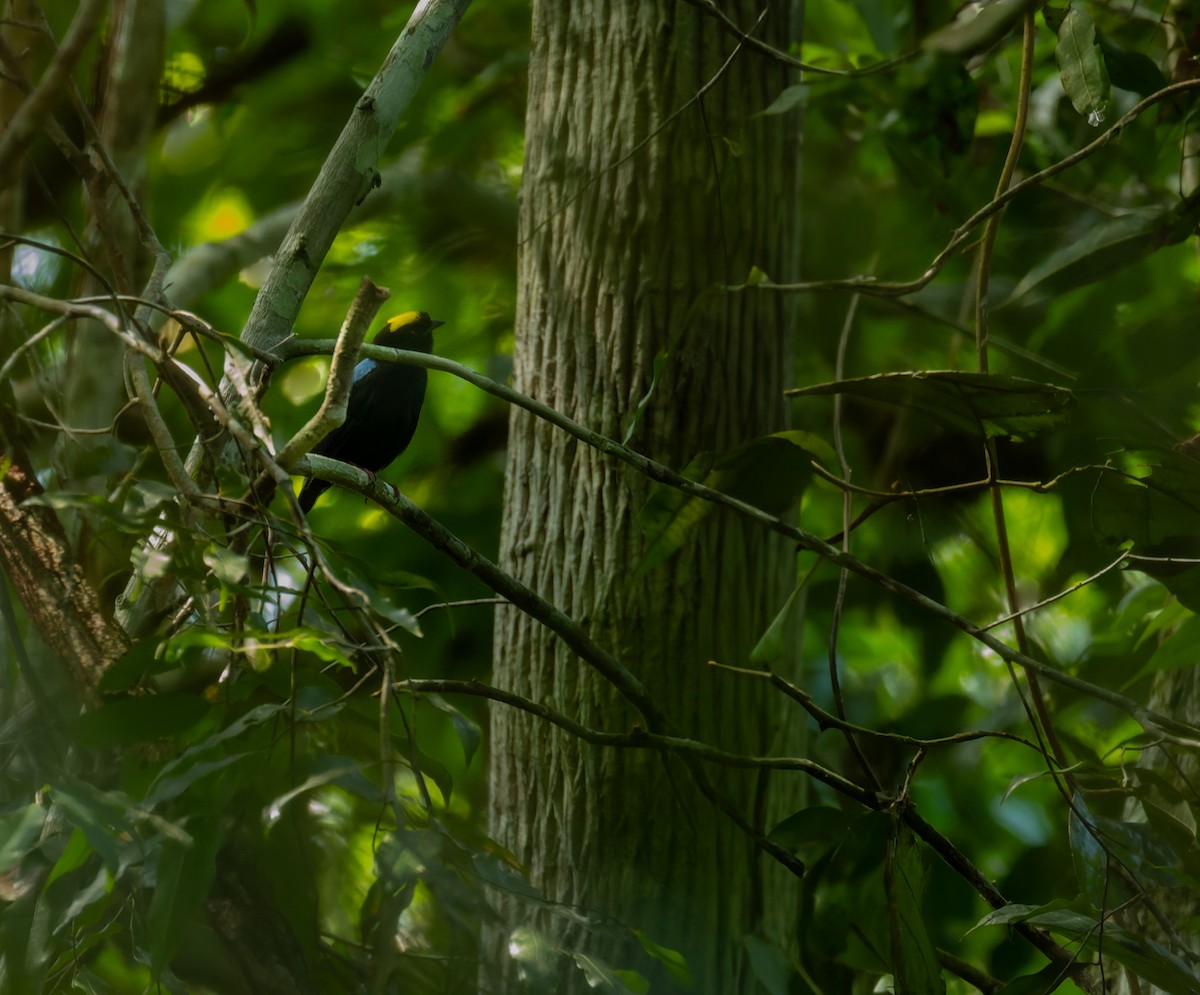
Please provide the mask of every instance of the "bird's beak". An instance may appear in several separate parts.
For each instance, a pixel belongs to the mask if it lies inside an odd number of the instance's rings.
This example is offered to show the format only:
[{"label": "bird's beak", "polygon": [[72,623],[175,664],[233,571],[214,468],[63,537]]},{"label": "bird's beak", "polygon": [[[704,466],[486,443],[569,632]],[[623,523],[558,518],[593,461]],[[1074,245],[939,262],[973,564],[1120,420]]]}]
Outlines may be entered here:
[{"label": "bird's beak", "polygon": [[439,327],[443,326],[445,322],[441,320],[431,319],[430,326],[431,331]]}]

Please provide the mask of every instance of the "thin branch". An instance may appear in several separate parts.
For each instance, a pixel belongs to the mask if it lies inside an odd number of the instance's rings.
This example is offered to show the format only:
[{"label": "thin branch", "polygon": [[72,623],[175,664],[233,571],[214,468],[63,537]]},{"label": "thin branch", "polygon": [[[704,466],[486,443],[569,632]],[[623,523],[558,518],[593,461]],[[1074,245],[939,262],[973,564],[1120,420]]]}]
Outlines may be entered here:
[{"label": "thin branch", "polygon": [[811,695],[773,671],[748,669],[710,661],[710,665],[718,669],[749,678],[769,681],[772,685],[800,704],[816,722],[820,731],[833,728],[860,735],[927,749],[928,748],[992,738],[1015,742],[1043,755],[1045,751],[1036,744],[1018,735],[1002,731],[980,730],[957,733],[941,737],[921,738],[900,733],[883,731],[852,723],[839,716],[822,709]]},{"label": "thin branch", "polygon": [[323,439],[330,431],[344,423],[359,350],[379,310],[390,295],[389,291],[376,285],[368,278],[364,277],[340,331],[332,356],[331,366],[322,403],[318,410],[277,455],[277,462],[284,466],[289,465]]},{"label": "thin branch", "polygon": [[[602,453],[617,458],[650,479],[722,507],[794,541],[799,546],[853,572],[966,633],[1005,660],[1022,665],[1056,683],[1084,695],[1105,702],[1130,715],[1147,729],[1168,732],[1189,741],[1200,740],[1200,729],[1144,706],[1135,700],[1076,677],[1010,647],[966,617],[817,537],[755,506],[680,475],[672,469],[583,426],[549,406],[446,358],[369,344],[362,346],[361,355],[388,361],[397,361],[450,373],[545,420]],[[391,486],[381,483],[374,486],[365,472],[333,460],[309,456],[291,468],[324,478],[386,504],[391,500]],[[334,342],[327,340],[292,339],[279,349],[285,358],[331,352]]]},{"label": "thin branch", "polygon": [[1133,555],[1127,551],[1122,553],[1117,558],[1096,572],[1084,579],[1034,604],[1015,611],[981,627],[981,631],[988,631],[1011,621],[1016,617],[1024,616],[1063,599],[1069,595],[1093,583],[1108,573],[1126,563],[1136,559]]},{"label": "thin branch", "polygon": [[[838,581],[831,618],[829,637],[828,668],[836,712],[839,719],[846,723],[845,703],[840,681],[838,645],[849,575],[848,569],[842,566],[838,573]],[[845,363],[850,335],[861,296],[856,294],[851,296],[838,340],[835,365],[835,379],[839,381],[845,378]],[[833,442],[843,478],[850,481],[852,470],[845,452],[842,435],[843,396],[839,394],[834,397],[833,412]],[[882,789],[882,782],[852,733],[843,726],[843,732],[848,746],[868,780],[878,789]],[[848,554],[850,549],[851,519],[851,494],[843,492],[841,550]]]},{"label": "thin branch", "polygon": [[744,32],[736,22],[719,8],[713,0],[684,0],[689,4],[718,21],[724,29],[748,48],[791,68],[821,76],[850,78],[861,77],[893,68],[914,58],[918,53],[911,53],[881,61],[865,68],[842,70],[821,67],[801,60]]},{"label": "thin branch", "polygon": [[764,282],[727,288],[731,290],[753,290],[783,292],[858,292],[875,297],[903,297],[923,289],[939,274],[956,251],[979,225],[1000,211],[1019,194],[1067,170],[1105,147],[1118,136],[1123,129],[1147,109],[1164,100],[1189,91],[1200,89],[1200,79],[1192,79],[1169,85],[1143,99],[1092,142],[1056,163],[1009,186],[1007,190],[979,209],[955,229],[949,242],[934,258],[920,277],[910,281],[880,281],[864,276],[845,279],[791,283]]},{"label": "thin branch", "polygon": [[0,135],[0,186],[6,186],[8,176],[18,160],[41,130],[57,97],[69,80],[71,73],[96,31],[107,5],[106,0],[83,0],[61,44],[57,46],[54,55],[41,80],[17,110]]},{"label": "thin branch", "polygon": [[[508,691],[477,682],[429,679],[413,679],[397,682],[394,687],[416,693],[438,693],[463,694],[490,699],[533,715],[559,727],[586,742],[612,748],[652,749],[734,768],[800,771],[827,785],[845,796],[874,811],[892,810],[995,909],[1010,904],[983,872],[951,842],[921,817],[911,802],[898,802],[885,795],[864,788],[806,758],[757,757],[731,753],[691,739],[636,729],[628,733],[611,733],[591,729],[546,706]],[[1072,952],[1060,946],[1045,932],[1026,923],[1016,923],[1013,928],[1050,959],[1059,964],[1072,960]]]}]

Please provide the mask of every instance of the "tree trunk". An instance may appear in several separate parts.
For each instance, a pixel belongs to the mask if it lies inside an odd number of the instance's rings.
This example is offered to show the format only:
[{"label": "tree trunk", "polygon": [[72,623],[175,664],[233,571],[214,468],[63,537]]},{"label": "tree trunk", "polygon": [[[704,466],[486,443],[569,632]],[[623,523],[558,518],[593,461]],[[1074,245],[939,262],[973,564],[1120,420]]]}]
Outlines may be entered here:
[{"label": "tree trunk", "polygon": [[[522,206],[514,386],[613,438],[623,438],[652,382],[656,356],[666,360],[630,444],[680,469],[699,451],[721,451],[785,427],[784,389],[790,375],[794,324],[790,305],[780,296],[715,289],[745,281],[753,265],[779,276],[798,273],[799,122],[793,114],[752,119],[792,81],[778,64],[743,48],[720,73],[737,40],[695,8],[675,3],[555,1],[535,3]],[[511,417],[501,558],[505,568],[565,610],[638,674],[683,733],[731,750],[761,754],[773,742],[781,712],[760,685],[707,667],[709,659],[741,665],[791,588],[792,552],[775,538],[730,517],[712,513],[675,557],[641,576],[636,570],[645,545],[635,517],[652,490],[645,478],[515,408]],[[739,941],[762,924],[762,866],[744,835],[698,794],[682,766],[651,754],[592,749],[523,715],[495,707],[492,714],[491,836],[510,848],[546,897],[600,914],[604,924],[581,929],[511,901],[504,910],[506,935],[494,939],[494,969],[514,928],[533,921],[560,945],[621,968],[655,974],[612,922],[643,930],[654,942],[683,951],[700,992],[748,991]],[[629,730],[637,719],[615,693],[545,630],[514,609],[501,609],[496,626],[496,682],[566,712],[594,728]],[[718,788],[751,821],[757,821],[755,775],[712,770]],[[756,36],[783,45],[799,36],[799,22],[773,9]],[[723,8],[748,29],[759,9],[742,2]]]}]

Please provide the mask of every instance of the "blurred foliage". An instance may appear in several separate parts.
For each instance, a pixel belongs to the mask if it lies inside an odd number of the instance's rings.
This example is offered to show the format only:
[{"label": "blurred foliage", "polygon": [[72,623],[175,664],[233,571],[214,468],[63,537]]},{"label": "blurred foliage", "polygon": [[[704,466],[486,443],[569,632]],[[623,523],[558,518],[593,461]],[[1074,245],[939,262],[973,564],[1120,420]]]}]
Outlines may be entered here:
[{"label": "blurred foliage", "polygon": [[[20,992],[236,991],[209,919],[231,862],[247,887],[283,909],[319,991],[474,991],[478,935],[493,888],[554,908],[485,834],[486,711],[477,697],[395,694],[381,719],[383,676],[485,679],[492,648],[489,591],[361,497],[333,489],[310,517],[339,585],[307,575],[279,495],[272,535],[234,541],[235,525],[187,517],[137,430],[96,437],[55,430],[67,345],[53,334],[31,349],[1,389],[35,467],[93,582],[115,599],[132,569],[147,584],[168,573],[194,600],[107,671],[102,705],[75,717],[45,649],[6,589],[3,615],[0,988]],[[1034,656],[1142,703],[1156,674],[1195,666],[1200,578],[1200,464],[1180,442],[1200,433],[1200,352],[1195,351],[1196,203],[1180,197],[1180,148],[1197,106],[1189,94],[1151,106],[1100,151],[1014,199],[1004,212],[991,273],[991,377],[978,375],[971,327],[976,243],[965,243],[932,283],[902,299],[862,295],[837,369],[847,294],[805,294],[798,328],[793,430],[726,454],[697,453],[686,474],[833,538],[843,532],[843,494],[808,464],[838,472],[833,423],[855,485],[853,555],[981,625],[1009,614],[987,494],[985,438],[994,438],[1001,479],[1054,487],[1006,487],[1005,506],[1020,600],[1031,605],[1091,578],[1124,550],[1136,557],[1025,617]],[[1196,795],[1136,760],[1152,737],[1111,704],[1051,687],[1053,724],[1075,767],[1071,806],[1028,741],[985,738],[915,749],[895,738],[860,737],[869,764],[1014,902],[996,913],[891,812],[862,810],[825,785],[771,834],[807,865],[793,951],[747,935],[747,958],[764,992],[974,991],[936,959],[942,949],[1019,993],[1077,989],[1009,927],[1039,924],[1085,961],[1096,957],[1099,922],[1129,895],[1109,867],[1114,856],[1149,887],[1197,889]],[[800,57],[819,67],[880,71],[809,78],[750,114],[805,107],[804,279],[917,279],[967,216],[992,199],[1017,111],[1022,3],[1004,3],[984,30],[955,28],[949,0],[811,0]],[[236,235],[305,192],[358,96],[410,15],[411,5],[225,0],[169,4],[169,46],[158,125],[146,157],[145,209],[173,254]],[[305,304],[295,334],[331,338],[364,272],[392,291],[391,309],[421,308],[444,320],[436,351],[504,381],[509,365],[529,21],[525,3],[475,4],[427,77],[390,148],[397,158],[418,154],[422,195],[344,229]],[[853,577],[841,604],[836,569],[801,552],[806,669],[788,677],[833,712],[829,635],[838,612],[837,659],[849,720],[877,732],[935,739],[980,729],[1035,738],[1010,674],[995,653],[909,603]],[[1160,1],[1127,9],[1091,2],[1038,14],[1029,122],[1017,175],[1037,173],[1081,148],[1170,76]],[[388,479],[486,557],[497,553],[507,409],[463,382],[434,372],[418,435]],[[46,140],[33,148],[23,235],[65,249],[85,221],[73,177]],[[605,965],[517,923],[510,948],[535,992],[564,960],[601,991],[644,991],[644,965]],[[1104,955],[1171,993],[1198,992],[1193,965],[1133,929],[1106,928]],[[263,408],[277,442],[288,438],[316,407],[328,362],[307,358],[278,371]],[[647,571],[673,554],[712,506],[664,489],[644,509]],[[264,269],[250,265],[191,307],[217,330],[237,335]],[[64,256],[17,246],[13,282],[65,299],[79,276]],[[842,738],[830,730],[815,739],[811,759],[856,778],[863,772]],[[29,307],[11,307],[0,330],[5,358],[47,320]],[[205,377],[222,368],[221,348],[187,341],[179,355]],[[638,935],[646,959],[687,980],[677,955]],[[163,391],[162,408],[178,440],[191,437],[186,412]],[[158,524],[183,537],[168,554],[142,546]],[[746,658],[777,659],[777,627]],[[46,10],[60,38],[75,5]],[[95,48],[76,71],[82,87],[95,71]],[[1179,719],[1200,721],[1198,702],[1179,702]]]}]

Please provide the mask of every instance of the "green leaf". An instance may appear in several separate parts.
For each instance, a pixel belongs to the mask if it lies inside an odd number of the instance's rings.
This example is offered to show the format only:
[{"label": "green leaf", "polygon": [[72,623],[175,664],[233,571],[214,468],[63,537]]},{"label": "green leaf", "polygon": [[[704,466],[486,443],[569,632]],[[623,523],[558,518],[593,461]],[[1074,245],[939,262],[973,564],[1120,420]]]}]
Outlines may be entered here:
[{"label": "green leaf", "polygon": [[478,724],[440,695],[423,695],[421,699],[443,712],[450,720],[463,750],[465,764],[469,766],[482,740],[482,733]]},{"label": "green leaf", "polygon": [[191,763],[168,777],[159,776],[153,783],[153,790],[145,797],[145,803],[148,808],[152,808],[182,795],[198,782],[211,774],[217,773],[243,761],[252,754],[246,753],[234,753],[220,756],[210,760]]},{"label": "green leaf", "polygon": [[1048,995],[1060,987],[1065,977],[1069,974],[1069,970],[1062,965],[1052,962],[1036,974],[1016,978],[1002,989],[997,995]]},{"label": "green leaf", "polygon": [[1143,53],[1122,47],[1097,29],[1096,36],[1112,86],[1139,94],[1145,97],[1163,88],[1170,82],[1154,60]]},{"label": "green leaf", "polygon": [[1169,995],[1200,995],[1200,981],[1193,970],[1178,957],[1162,946],[1144,937],[1134,935],[1123,929],[1108,926],[1102,932],[1095,930],[1086,938],[1080,952],[1093,956],[1100,954],[1124,966]]},{"label": "green leaf", "polygon": [[100,679],[99,690],[104,694],[112,694],[127,690],[140,682],[142,678],[156,667],[159,643],[157,639],[148,638],[135,641],[122,657],[106,669]]},{"label": "green leaf", "polygon": [[6,871],[23,858],[33,843],[38,839],[46,818],[46,811],[40,804],[31,803],[25,806],[9,812],[0,818],[0,873]]},{"label": "green leaf", "polygon": [[[185,790],[195,778],[189,769],[211,751],[257,726],[272,719],[289,707],[284,703],[259,705],[196,745],[190,747],[163,767],[147,791],[147,804],[173,797]],[[236,761],[237,756],[229,757],[222,755],[216,764],[223,765]],[[218,768],[210,765],[207,772]]]},{"label": "green leaf", "polygon": [[1082,798],[1076,793],[1069,815],[1069,835],[1072,859],[1078,883],[1082,893],[1095,908],[1102,908],[1106,901],[1110,870],[1108,857],[1096,836],[1080,817],[1081,813],[1089,822],[1094,821]]},{"label": "green leaf", "polygon": [[929,50],[944,52],[966,59],[992,46],[1009,32],[1024,13],[1034,7],[1038,0],[998,0],[980,8],[968,8],[968,13],[927,37],[922,46]]},{"label": "green leaf", "polygon": [[752,665],[763,667],[772,666],[785,658],[791,645],[789,624],[795,603],[805,588],[805,583],[801,583],[794,588],[777,614],[751,651],[749,659]]},{"label": "green leaf", "polygon": [[[796,109],[801,109],[806,105],[809,86],[805,83],[786,87],[772,102],[769,106],[754,116],[767,116],[784,114]],[[756,285],[748,281],[748,286]]]},{"label": "green leaf", "polygon": [[916,371],[879,374],[861,378],[826,383],[784,391],[790,397],[847,394],[915,410],[946,426],[969,435],[1006,436],[1022,440],[1066,422],[1074,404],[1073,393],[1065,388],[1011,376],[948,371]]},{"label": "green leaf", "polygon": [[215,873],[216,857],[220,836],[215,815],[201,815],[190,820],[188,824],[189,842],[165,837],[153,866],[155,885],[147,914],[145,939],[150,953],[149,964],[152,976],[157,979],[178,949],[186,929],[196,918],[208,894]]},{"label": "green leaf", "polygon": [[1058,296],[1072,289],[1110,278],[1115,272],[1133,265],[1160,248],[1186,239],[1193,223],[1186,214],[1159,207],[1133,210],[1114,218],[1087,225],[1062,246],[1032,268],[1017,284],[1003,306],[1007,306],[1037,291],[1036,299]]},{"label": "green leaf", "polygon": [[843,810],[825,806],[814,806],[797,811],[784,819],[770,831],[769,837],[771,841],[791,851],[806,864],[815,863],[827,853],[840,845],[847,837],[851,821]]},{"label": "green leaf", "polygon": [[577,951],[572,954],[575,965],[583,975],[589,988],[610,995],[645,995],[649,990],[649,983],[643,976],[631,971],[615,971],[602,961],[593,956]]},{"label": "green leaf", "polygon": [[660,945],[651,940],[644,932],[633,928],[631,931],[641,944],[646,953],[663,964],[672,978],[680,985],[690,989],[693,985],[693,980],[685,958],[680,952]]},{"label": "green leaf", "polygon": [[121,863],[121,850],[126,842],[135,838],[135,813],[139,810],[128,797],[118,792],[103,792],[86,782],[65,776],[53,784],[51,794],[54,803],[71,824],[82,831],[92,850],[100,855],[110,870],[116,869]]},{"label": "green leaf", "polygon": [[622,439],[622,444],[628,446],[638,426],[644,418],[647,409],[654,395],[669,357],[669,352],[665,350],[659,350],[656,354],[652,363],[651,382],[646,391],[638,401],[635,410]]},{"label": "green leaf", "polygon": [[1151,674],[1186,669],[1200,663],[1200,616],[1192,615],[1164,640],[1146,662],[1122,685],[1124,689]]},{"label": "green leaf", "polygon": [[797,991],[807,991],[808,987],[803,982],[785,953],[775,944],[752,934],[747,934],[742,939],[749,958],[750,966],[756,980],[771,995],[793,995]]},{"label": "green leaf", "polygon": [[897,819],[893,831],[885,864],[885,879],[888,902],[893,973],[897,995],[943,995],[946,989],[936,951],[926,928],[921,908],[927,874],[920,845],[910,830]]},{"label": "green leaf", "polygon": [[1103,471],[1092,493],[1091,522],[1094,534],[1100,542],[1111,545],[1131,544],[1135,557],[1129,565],[1157,579],[1192,612],[1200,613],[1200,564],[1191,562],[1200,559],[1200,462],[1170,450],[1146,450],[1125,454],[1125,463],[1148,471],[1146,475],[1136,478],[1114,471]]},{"label": "green leaf", "polygon": [[1102,124],[1107,110],[1110,93],[1110,82],[1106,66],[1097,40],[1095,27],[1090,17],[1080,7],[1072,7],[1067,12],[1058,31],[1058,40],[1055,52],[1063,87],[1077,112],[1085,116],[1094,127]]},{"label": "green leaf", "polygon": [[99,707],[81,715],[75,725],[75,733],[81,745],[95,747],[121,745],[163,739],[187,732],[208,715],[212,706],[196,695],[178,692],[110,700]]},{"label": "green leaf", "polygon": [[223,584],[231,585],[240,583],[248,574],[249,568],[249,557],[224,547],[216,546],[211,546],[203,553],[203,561],[211,569],[218,580]]},{"label": "green leaf", "polygon": [[382,798],[381,791],[363,776],[358,763],[348,758],[325,754],[314,758],[313,771],[302,783],[272,800],[263,810],[263,822],[268,825],[274,824],[293,800],[328,784],[336,784],[348,788],[353,794],[374,802]]}]

